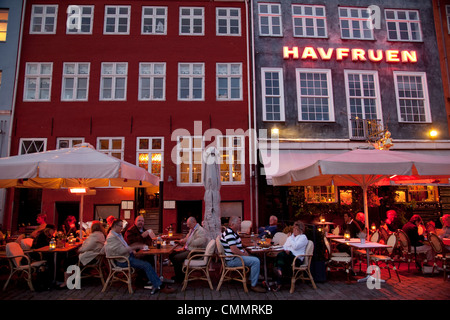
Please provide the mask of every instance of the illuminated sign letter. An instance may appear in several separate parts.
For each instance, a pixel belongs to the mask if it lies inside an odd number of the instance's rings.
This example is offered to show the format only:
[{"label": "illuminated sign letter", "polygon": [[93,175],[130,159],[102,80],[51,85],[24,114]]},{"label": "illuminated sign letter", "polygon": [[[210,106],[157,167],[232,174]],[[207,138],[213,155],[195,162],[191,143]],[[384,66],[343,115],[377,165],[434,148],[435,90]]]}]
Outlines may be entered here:
[{"label": "illuminated sign letter", "polygon": [[367,60],[365,56],[365,50],[361,49],[353,49],[351,50],[352,56],[352,61],[356,61],[360,60],[361,61],[365,61]]},{"label": "illuminated sign letter", "polygon": [[413,63],[417,62],[417,60],[416,51],[410,51],[412,52],[406,51],[401,51],[401,61],[404,62],[413,62]]},{"label": "illuminated sign letter", "polygon": [[315,48],[309,47],[305,47],[302,54],[302,59],[306,59],[311,58],[313,60],[317,60],[318,58],[318,57],[314,49]]},{"label": "illuminated sign letter", "polygon": [[399,62],[400,60],[399,55],[399,51],[397,50],[386,50],[386,61],[389,62]]},{"label": "illuminated sign letter", "polygon": [[317,52],[318,51],[320,56],[322,60],[330,60],[333,52],[334,50],[333,48],[329,48],[325,54],[325,52],[323,48],[322,49],[321,47],[317,48]]},{"label": "illuminated sign letter", "polygon": [[383,58],[383,51],[381,50],[376,50],[376,56],[374,55],[374,51],[373,49],[369,49],[368,52],[368,56],[370,61],[375,62],[381,61]]},{"label": "illuminated sign letter", "polygon": [[336,51],[336,59],[339,60],[343,60],[344,57],[348,57],[348,55],[350,50],[347,48],[337,48]]},{"label": "illuminated sign letter", "polygon": [[285,59],[289,59],[289,58],[292,54],[293,59],[297,59],[299,58],[298,47],[293,47],[292,49],[288,49],[290,48],[286,46],[284,47],[283,48],[283,58]]}]

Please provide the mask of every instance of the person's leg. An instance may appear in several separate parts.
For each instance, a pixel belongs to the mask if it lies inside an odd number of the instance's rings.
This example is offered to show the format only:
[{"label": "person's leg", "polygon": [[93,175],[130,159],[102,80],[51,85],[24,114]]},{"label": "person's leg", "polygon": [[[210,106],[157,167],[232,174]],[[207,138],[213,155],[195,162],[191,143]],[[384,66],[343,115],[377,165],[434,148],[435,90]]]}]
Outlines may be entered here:
[{"label": "person's leg", "polygon": [[133,268],[141,269],[144,270],[148,279],[152,284],[155,287],[160,287],[162,283],[159,277],[151,265],[151,264],[145,261],[138,259],[133,256],[129,256],[130,264]]},{"label": "person's leg", "polygon": [[189,254],[189,251],[185,250],[187,251],[176,252],[178,253],[171,254],[169,258],[173,265],[174,266],[175,278],[176,281],[183,281],[184,279],[184,274],[182,270],[183,265],[185,260]]},{"label": "person's leg", "polygon": [[251,286],[254,287],[257,285],[258,280],[260,272],[260,262],[259,258],[252,256],[243,256],[244,264],[249,267],[250,267],[250,276]]}]

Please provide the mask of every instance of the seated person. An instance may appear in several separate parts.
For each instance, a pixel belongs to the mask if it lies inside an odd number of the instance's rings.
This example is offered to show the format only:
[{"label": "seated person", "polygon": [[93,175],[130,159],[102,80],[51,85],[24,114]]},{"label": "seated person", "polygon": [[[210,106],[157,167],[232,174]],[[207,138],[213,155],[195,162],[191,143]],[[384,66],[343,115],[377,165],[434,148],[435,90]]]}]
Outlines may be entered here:
[{"label": "seated person", "polygon": [[31,238],[36,238],[40,232],[40,231],[44,230],[47,224],[46,222],[47,216],[45,213],[39,213],[37,216],[36,222],[38,223],[38,226],[30,235]]},{"label": "seated person", "polygon": [[395,232],[399,229],[403,228],[402,227],[401,221],[398,218],[397,214],[395,210],[389,210],[386,212],[387,218],[385,221],[385,225],[388,230],[390,233]]},{"label": "seated person", "polygon": [[421,253],[425,254],[428,262],[434,261],[434,255],[431,246],[424,244],[424,236],[419,234],[418,227],[422,222],[421,218],[418,214],[414,214],[411,218],[409,222],[404,225],[402,230],[406,233],[409,238],[411,247],[413,252],[417,253]]},{"label": "seated person", "polygon": [[71,234],[74,236],[78,235],[77,234],[76,219],[73,215],[69,215],[66,219],[63,225],[62,224],[62,229],[65,235],[68,236]]},{"label": "seated person", "polygon": [[92,261],[97,258],[98,255],[104,252],[105,236],[105,231],[102,223],[98,221],[93,221],[91,228],[91,233],[84,241],[78,252],[79,252],[79,259],[82,265],[87,265]]},{"label": "seated person", "polygon": [[276,216],[272,215],[269,219],[269,225],[268,225],[264,227],[260,227],[258,230],[259,236],[260,238],[265,235],[267,235],[267,233],[266,231],[270,232],[270,233],[272,236],[277,232],[278,228],[278,219]]},{"label": "seated person", "polygon": [[[124,238],[128,245],[137,244],[145,245],[151,247],[153,243],[153,238],[157,238],[152,229],[145,230],[144,226],[145,222],[143,215],[139,215],[135,220],[134,225],[130,227],[126,230],[124,234]],[[146,255],[143,259],[151,263],[154,267],[154,255]]]},{"label": "seated person", "polygon": [[[366,229],[363,222],[361,222],[361,214],[362,214],[362,218],[364,221],[364,215],[363,213],[359,214],[359,220],[354,219],[352,213],[344,213],[344,218],[343,233],[349,232],[351,238],[357,238],[358,233]],[[350,256],[351,252],[351,247],[345,244],[338,244],[336,247],[339,252],[345,252],[349,254]]]}]

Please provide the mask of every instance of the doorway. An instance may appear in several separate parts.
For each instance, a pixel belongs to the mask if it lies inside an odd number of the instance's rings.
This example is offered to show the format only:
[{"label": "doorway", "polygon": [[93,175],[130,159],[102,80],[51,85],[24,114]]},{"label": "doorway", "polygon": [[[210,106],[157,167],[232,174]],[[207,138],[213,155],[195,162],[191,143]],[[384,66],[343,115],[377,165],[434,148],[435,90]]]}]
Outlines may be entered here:
[{"label": "doorway", "polygon": [[201,224],[203,214],[202,209],[203,201],[200,200],[196,201],[176,201],[177,215],[177,233],[186,233],[189,231],[186,224],[187,219],[191,216],[196,218],[197,222]]}]

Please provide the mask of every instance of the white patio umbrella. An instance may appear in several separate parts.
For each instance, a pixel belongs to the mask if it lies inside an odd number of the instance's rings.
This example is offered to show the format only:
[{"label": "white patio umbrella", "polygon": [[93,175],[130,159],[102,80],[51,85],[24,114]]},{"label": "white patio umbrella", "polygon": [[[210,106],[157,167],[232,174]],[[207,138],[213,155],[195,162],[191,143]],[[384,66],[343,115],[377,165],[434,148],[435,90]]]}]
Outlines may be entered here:
[{"label": "white patio umbrella", "polygon": [[219,153],[217,149],[212,146],[205,151],[203,159],[204,159],[204,170],[203,181],[205,189],[204,199],[205,205],[205,212],[203,221],[203,225],[206,231],[209,240],[214,239],[221,233],[221,223],[220,216],[221,218],[220,204],[221,200],[220,191],[221,183],[219,163]]},{"label": "white patio umbrella", "polygon": [[298,162],[297,166],[286,169],[281,165],[279,170],[280,174],[275,173],[272,177],[273,185],[316,185],[359,186],[363,189],[365,221],[367,230],[369,225],[368,216],[367,191],[369,186],[378,185],[390,185],[398,183],[416,183],[420,182],[429,183],[449,183],[450,173],[450,157],[396,151],[356,149],[337,154],[325,155],[319,152],[315,160],[313,154],[308,154],[305,163]]},{"label": "white patio umbrella", "polygon": [[[160,179],[146,170],[135,165],[102,153],[94,149],[90,144],[84,143],[71,148],[67,148],[37,153],[0,158],[0,188],[16,187],[21,188],[40,188],[55,189],[81,187],[89,188],[104,187],[157,187]],[[81,195],[80,210],[80,227],[83,221],[83,203],[84,195]]]}]

